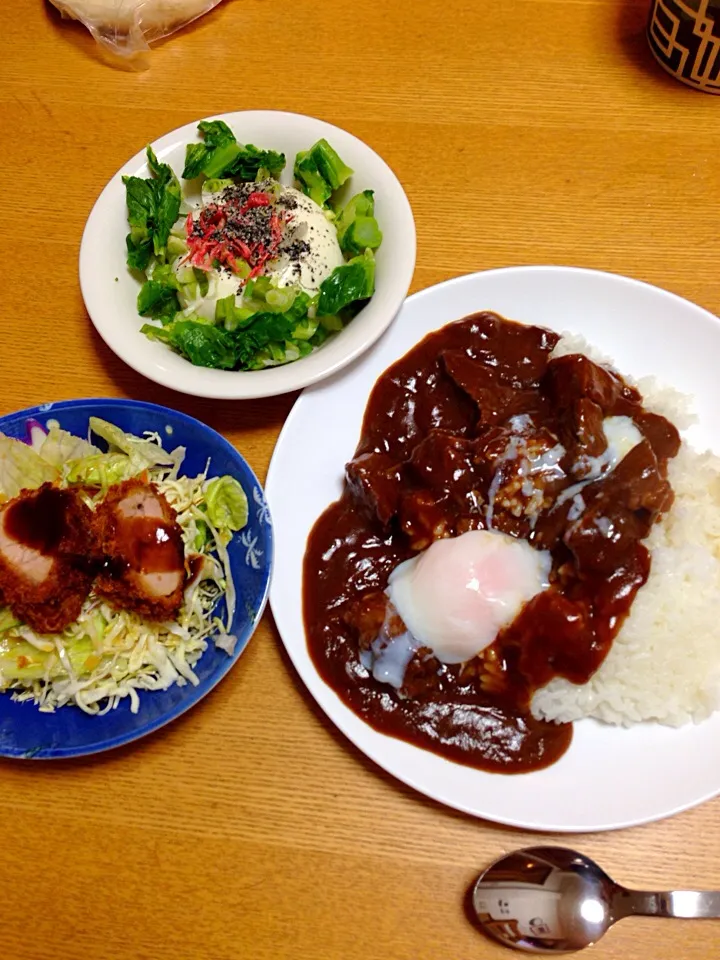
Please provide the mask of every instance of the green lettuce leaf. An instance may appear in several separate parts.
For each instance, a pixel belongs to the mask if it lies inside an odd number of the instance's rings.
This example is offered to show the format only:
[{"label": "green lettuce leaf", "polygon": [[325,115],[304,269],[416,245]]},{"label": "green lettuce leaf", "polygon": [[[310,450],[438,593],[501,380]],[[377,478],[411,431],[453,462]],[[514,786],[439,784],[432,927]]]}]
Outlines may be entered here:
[{"label": "green lettuce leaf", "polygon": [[[269,277],[259,277],[247,283],[241,306],[236,300],[236,296],[232,294],[217,301],[215,312],[215,324],[224,326],[230,332],[249,327],[261,313],[279,313],[288,314],[292,317],[305,317],[310,302],[309,298],[299,286],[277,286]],[[298,296],[302,297],[296,304]]]},{"label": "green lettuce leaf", "polygon": [[194,320],[177,320],[162,328],[146,324],[140,330],[150,339],[164,342],[197,366],[231,370],[235,368],[238,361],[238,352],[232,334],[222,328]]},{"label": "green lettuce leaf", "polygon": [[166,322],[172,319],[180,309],[176,282],[168,283],[156,280],[154,275],[152,279],[145,282],[139,292],[137,299],[137,309],[140,316],[150,317]]},{"label": "green lettuce leaf", "polygon": [[210,202],[216,194],[221,194],[226,188],[234,185],[234,180],[230,178],[214,178],[207,179],[202,183],[201,192],[201,200],[204,205]]},{"label": "green lettuce leaf", "polygon": [[60,472],[28,445],[20,441],[0,434],[0,493],[4,498],[11,499],[15,497],[24,489],[36,489],[46,482],[58,480]]},{"label": "green lettuce leaf", "polygon": [[152,256],[164,259],[170,231],[178,218],[181,200],[181,192],[177,178],[169,165],[160,163],[148,145],[147,152],[147,161],[153,177],[147,179],[129,176],[123,177],[126,193],[130,231],[126,238],[127,252],[127,265],[133,269],[145,270]]},{"label": "green lettuce leaf", "polygon": [[96,417],[89,417],[89,426],[91,433],[105,440],[109,446],[109,453],[121,452],[135,461],[135,465],[140,467],[139,472],[151,466],[174,466],[182,462],[185,452],[183,448],[179,447],[169,453],[160,447],[149,439],[137,437],[126,433],[112,423]]},{"label": "green lettuce leaf", "polygon": [[87,441],[64,430],[56,424],[52,424],[43,442],[37,449],[39,456],[49,464],[59,470],[69,461],[80,459],[100,453],[99,449]]},{"label": "green lettuce leaf", "polygon": [[341,247],[344,254],[358,255],[369,249],[374,251],[379,247],[382,241],[382,235],[377,220],[373,217],[357,217],[349,226],[344,235]]},{"label": "green lettuce leaf", "polygon": [[316,328],[310,330],[306,324],[311,299],[305,291],[295,293],[291,306],[283,312],[266,309],[253,312],[247,317],[245,307],[236,307],[232,296],[221,299],[216,306],[216,325],[193,320],[177,320],[162,328],[145,324],[141,330],[148,338],[166,343],[195,365],[221,369],[254,369],[274,363],[287,362],[311,350],[309,342]]},{"label": "green lettuce leaf", "polygon": [[152,226],[153,218],[154,194],[149,181],[135,177],[124,177],[123,181],[126,187],[126,199],[128,211],[128,222],[131,229],[126,238],[127,252],[126,256],[127,264],[130,268],[142,271],[147,267],[153,252]]},{"label": "green lettuce leaf", "polygon": [[98,453],[92,456],[87,456],[81,459],[68,462],[67,479],[68,483],[81,483],[106,490],[112,485],[137,476],[147,469],[148,464],[146,459],[138,457],[132,457],[122,453]]},{"label": "green lettuce leaf", "polygon": [[208,155],[208,148],[202,143],[191,143],[186,146],[185,164],[182,174],[183,179],[194,179],[202,174],[202,167]]},{"label": "green lettuce leaf", "polygon": [[0,635],[14,627],[19,626],[21,622],[12,612],[9,607],[0,607]]},{"label": "green lettuce leaf", "polygon": [[304,291],[298,291],[295,296],[291,305],[286,311],[280,312],[269,310],[259,311],[252,316],[251,322],[234,334],[238,360],[236,369],[259,369],[266,366],[289,362],[303,355],[311,349],[305,341],[294,340],[295,332],[306,318],[312,298]]},{"label": "green lettuce leaf", "polygon": [[337,153],[325,139],[320,139],[309,150],[299,152],[296,157],[294,168],[294,176],[300,184],[303,192],[322,207],[336,190],[354,173],[352,169],[346,166]]},{"label": "green lettuce leaf", "polygon": [[320,286],[317,313],[319,317],[335,315],[352,303],[368,299],[373,295],[375,287],[375,261],[372,253],[369,249],[365,254],[354,258],[344,265],[335,268]]},{"label": "green lettuce leaf", "polygon": [[339,213],[335,222],[339,244],[344,254],[357,255],[361,254],[367,249],[376,250],[382,242],[382,235],[377,221],[374,216],[374,196],[373,191],[367,190],[354,196]]},{"label": "green lettuce leaf", "polygon": [[246,181],[253,181],[262,167],[271,176],[277,178],[285,165],[285,156],[281,153],[261,149],[251,144],[244,145],[239,143],[229,126],[222,121],[207,121],[199,124],[198,129],[203,137],[203,143],[188,144],[186,148],[186,159],[182,176],[186,179],[193,179],[203,174],[210,179],[236,178]]},{"label": "green lettuce leaf", "polygon": [[248,516],[248,502],[246,494],[238,481],[229,475],[215,478],[209,482],[205,490],[205,506],[207,515],[214,527],[220,530],[236,531],[241,529],[247,524]]},{"label": "green lettuce leaf", "polygon": [[215,323],[224,327],[227,331],[231,332],[248,326],[257,312],[257,310],[251,307],[241,306],[237,305],[235,294],[231,294],[226,297],[220,299],[216,301],[215,317]]}]

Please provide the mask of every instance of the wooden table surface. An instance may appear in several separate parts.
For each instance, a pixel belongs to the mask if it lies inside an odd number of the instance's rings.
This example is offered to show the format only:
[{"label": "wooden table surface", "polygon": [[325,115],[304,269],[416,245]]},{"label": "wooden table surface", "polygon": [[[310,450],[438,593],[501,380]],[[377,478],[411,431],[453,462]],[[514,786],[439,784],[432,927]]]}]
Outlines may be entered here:
[{"label": "wooden table surface", "polygon": [[[376,149],[398,173],[413,205],[419,235],[414,290],[465,272],[511,264],[558,263],[608,269],[658,284],[720,312],[718,115],[720,101],[677,84],[654,65],[642,34],[649,0],[297,0],[287,7],[262,0],[227,0],[215,12],[154,50],[145,73],[114,69],[100,58],[91,36],[39,2],[0,5],[3,211],[0,414],[50,399],[118,395],[166,404],[191,413],[227,435],[264,479],[275,440],[295,397],[218,405],[157,388],[118,361],[96,335],[83,307],[77,276],[78,247],[86,216],[107,179],[144,144],[171,129],[206,114],[246,108],[274,108],[309,113],[349,129]],[[374,768],[321,716],[293,673],[268,613],[249,648],[227,679],[198,707],[156,736],[106,755],[77,762],[0,764],[0,954],[8,960],[117,958],[127,960],[471,960],[509,956],[474,929],[463,912],[465,891],[481,867],[507,849],[548,839],[473,820],[423,798]],[[623,882],[650,887],[720,887],[720,799],[661,823],[614,833],[569,838]],[[618,925],[593,952],[599,960],[711,958],[720,951],[720,924],[642,919]]]}]

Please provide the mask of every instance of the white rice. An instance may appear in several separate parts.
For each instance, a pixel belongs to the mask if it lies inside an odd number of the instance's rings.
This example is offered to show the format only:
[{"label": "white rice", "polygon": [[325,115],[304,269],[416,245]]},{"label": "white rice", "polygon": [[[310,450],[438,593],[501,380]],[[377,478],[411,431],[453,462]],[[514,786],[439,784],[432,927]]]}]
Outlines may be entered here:
[{"label": "white rice", "polygon": [[[532,711],[537,717],[565,722],[591,716],[608,723],[626,725],[651,720],[674,726],[701,721],[720,706],[720,618],[715,607],[720,593],[720,458],[710,453],[698,453],[683,442],[679,455],[669,464],[669,478],[675,492],[674,505],[645,541],[651,552],[652,565],[648,581],[639,591],[630,612],[604,662],[588,683],[581,686],[556,678],[533,696]],[[659,386],[651,377],[637,382],[647,408],[667,416],[680,430],[691,424],[690,400],[671,388]],[[580,351],[598,362],[609,362],[578,337],[564,336],[553,355]]]}]

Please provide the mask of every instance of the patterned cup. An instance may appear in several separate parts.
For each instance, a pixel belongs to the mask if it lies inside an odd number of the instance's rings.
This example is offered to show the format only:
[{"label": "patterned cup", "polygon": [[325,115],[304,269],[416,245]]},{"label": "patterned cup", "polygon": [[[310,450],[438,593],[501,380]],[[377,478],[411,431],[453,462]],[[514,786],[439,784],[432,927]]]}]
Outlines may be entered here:
[{"label": "patterned cup", "polygon": [[647,32],[651,51],[661,66],[678,80],[698,90],[720,95],[720,0],[652,0]]}]

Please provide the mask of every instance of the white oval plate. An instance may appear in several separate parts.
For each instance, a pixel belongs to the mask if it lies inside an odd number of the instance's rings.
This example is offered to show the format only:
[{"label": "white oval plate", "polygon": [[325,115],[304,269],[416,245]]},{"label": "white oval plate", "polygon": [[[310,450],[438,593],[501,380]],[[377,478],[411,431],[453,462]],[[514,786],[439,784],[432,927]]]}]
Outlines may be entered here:
[{"label": "white oval plate", "polygon": [[[215,370],[194,366],[161,343],[150,341],[139,331],[144,321],[137,313],[138,280],[126,269],[125,240],[128,229],[123,175],[150,177],[143,148],[108,183],[92,209],[84,231],[80,251],[80,284],[87,311],[104,342],[130,367],[159,384],[187,394],[218,399],[241,399],[271,396],[299,389],[333,374],[364,352],[392,322],[404,300],[413,277],[416,249],[414,218],[404,190],[392,170],[370,147],[346,131],[312,117],[276,111],[249,111],[223,114],[205,119],[225,120],[240,141],[284,152],[288,161],[280,180],[290,185],[295,154],[324,136],[354,171],[346,189],[352,193],[371,188],[375,194],[375,212],[384,238],[376,257],[376,291],[371,300],[342,332],[330,339],[315,352],[290,364],[260,371],[242,372]],[[184,164],[186,143],[198,141],[197,121],[176,129],[151,144],[160,161],[170,164],[180,178]]]},{"label": "white oval plate", "polygon": [[580,334],[612,358],[620,372],[636,377],[652,374],[684,392],[694,394],[700,423],[687,435],[693,444],[720,449],[720,321],[704,310],[666,291],[620,276],[580,269],[557,267],[517,267],[469,275],[420,292],[407,300],[395,324],[377,347],[342,375],[305,392],[295,404],[276,446],[265,489],[275,521],[277,557],[270,594],[273,613],[284,644],[302,680],[327,715],[359,749],[398,779],[446,805],[496,822],[540,831],[579,832],[617,829],[667,817],[720,793],[720,712],[700,725],[674,729],[646,723],[626,730],[587,720],[576,723],[571,748],[553,767],[537,772],[512,776],[484,772],[458,764],[374,730],[353,713],[318,675],[307,652],[301,611],[302,563],[307,536],[320,512],[342,492],[344,463],[353,456],[369,391],[380,374],[427,333],[471,313],[489,308],[508,318]]}]

